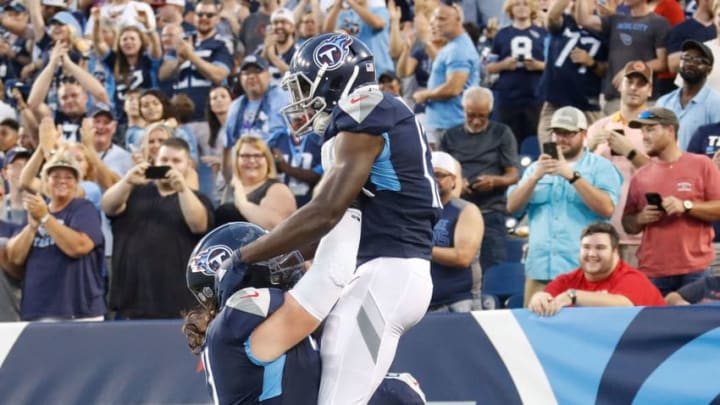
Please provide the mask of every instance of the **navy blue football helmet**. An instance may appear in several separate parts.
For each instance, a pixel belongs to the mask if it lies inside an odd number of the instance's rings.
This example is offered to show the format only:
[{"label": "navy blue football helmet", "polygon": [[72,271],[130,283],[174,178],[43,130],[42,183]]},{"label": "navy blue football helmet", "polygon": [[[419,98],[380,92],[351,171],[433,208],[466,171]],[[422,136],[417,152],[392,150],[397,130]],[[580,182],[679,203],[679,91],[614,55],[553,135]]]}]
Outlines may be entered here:
[{"label": "navy blue football helmet", "polygon": [[363,42],[346,34],[336,33],[327,33],[310,38],[297,50],[282,81],[282,87],[290,93],[291,103],[282,111],[289,129],[296,135],[306,135],[312,128],[318,135],[323,135],[329,113],[340,99],[359,87],[370,84],[376,84],[374,57]]},{"label": "navy blue football helmet", "polygon": [[230,222],[211,231],[197,244],[190,257],[186,271],[187,286],[199,302],[205,307],[214,300],[220,309],[231,295],[240,289],[248,287],[263,288],[273,287],[287,290],[292,287],[303,274],[304,260],[301,254],[296,251],[267,260],[255,263],[244,263],[236,253],[238,249],[256,240],[267,232],[259,226],[245,222]]}]

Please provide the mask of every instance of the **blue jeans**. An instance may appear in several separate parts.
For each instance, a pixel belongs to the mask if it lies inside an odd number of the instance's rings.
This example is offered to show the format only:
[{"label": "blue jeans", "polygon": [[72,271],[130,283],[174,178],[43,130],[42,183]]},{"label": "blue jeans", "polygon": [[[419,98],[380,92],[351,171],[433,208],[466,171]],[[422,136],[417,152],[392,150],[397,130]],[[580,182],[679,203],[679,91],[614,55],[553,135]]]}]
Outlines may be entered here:
[{"label": "blue jeans", "polygon": [[482,212],[484,224],[484,234],[481,246],[480,255],[480,262],[483,272],[495,265],[499,264],[505,261],[506,256],[505,245],[505,239],[507,235],[507,230],[505,224],[505,214],[500,212],[492,211]]},{"label": "blue jeans", "polygon": [[650,280],[660,291],[663,296],[664,296],[671,292],[679,290],[682,287],[706,276],[711,274],[711,269],[709,268],[704,270],[693,273],[675,276],[657,277],[651,277]]}]

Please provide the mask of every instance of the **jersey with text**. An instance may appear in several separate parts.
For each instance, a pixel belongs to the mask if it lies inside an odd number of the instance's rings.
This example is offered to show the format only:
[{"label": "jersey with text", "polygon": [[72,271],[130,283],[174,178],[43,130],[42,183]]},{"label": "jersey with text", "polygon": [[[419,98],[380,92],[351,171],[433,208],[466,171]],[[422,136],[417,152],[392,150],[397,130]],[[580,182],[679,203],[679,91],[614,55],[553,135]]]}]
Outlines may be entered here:
[{"label": "jersey with text", "polygon": [[[213,85],[212,81],[204,76],[196,66],[186,59],[179,67],[178,78],[174,85],[174,89],[175,93],[182,93],[187,95],[193,102],[195,106],[195,112],[190,121],[204,121],[204,115],[208,97],[208,93]],[[232,56],[225,41],[213,37],[200,41],[196,41],[194,47],[194,52],[201,58],[206,61],[223,68],[229,73],[231,71],[233,64]]]},{"label": "jersey with text", "polygon": [[284,300],[284,291],[277,289],[265,289],[245,288],[234,293],[217,316],[211,323],[207,331],[202,356],[209,391],[215,404],[255,404],[259,403],[277,405],[283,404],[312,405],[316,404],[320,377],[320,357],[314,342],[309,338],[305,339],[274,361],[264,362],[258,360],[250,353],[249,338],[256,327],[281,306]]},{"label": "jersey with text", "polygon": [[432,245],[433,227],[440,213],[441,204],[431,166],[430,151],[424,131],[411,110],[400,98],[380,91],[374,85],[358,89],[340,101],[333,111],[325,135],[326,143],[343,131],[347,137],[360,133],[384,138],[384,147],[372,166],[368,180],[359,198],[362,215],[362,234],[358,255],[358,265],[378,257],[421,258],[430,260]]},{"label": "jersey with text", "polygon": [[602,78],[590,69],[584,65],[574,63],[571,58],[572,51],[576,48],[585,50],[592,59],[597,62],[607,62],[607,47],[601,40],[599,36],[578,26],[573,18],[564,14],[562,26],[550,28],[547,62],[540,84],[541,93],[547,101],[557,106],[565,106],[569,105],[585,111],[600,111],[599,98]]},{"label": "jersey with text", "polygon": [[501,61],[511,56],[518,60],[516,70],[502,71],[493,87],[497,95],[498,107],[525,107],[529,105],[536,105],[539,101],[537,95],[537,89],[542,73],[541,71],[533,71],[526,69],[524,60],[533,59],[541,62],[545,59],[543,54],[544,46],[545,30],[537,26],[532,26],[526,29],[519,29],[509,26],[499,30],[493,42],[491,53],[497,56],[497,60]]}]

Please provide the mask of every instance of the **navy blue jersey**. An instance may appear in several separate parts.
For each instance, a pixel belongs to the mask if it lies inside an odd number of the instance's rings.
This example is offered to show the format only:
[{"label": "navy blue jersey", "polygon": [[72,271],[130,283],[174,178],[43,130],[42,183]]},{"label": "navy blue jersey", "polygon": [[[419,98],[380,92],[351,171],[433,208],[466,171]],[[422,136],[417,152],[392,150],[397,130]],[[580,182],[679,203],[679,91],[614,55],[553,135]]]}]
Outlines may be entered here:
[{"label": "navy blue jersey", "polygon": [[307,338],[274,361],[263,363],[253,357],[249,350],[249,336],[256,327],[281,306],[284,300],[284,291],[277,289],[263,289],[248,288],[237,291],[229,298],[223,308],[208,328],[202,353],[202,359],[206,375],[208,388],[215,403],[222,404],[279,404],[316,405],[319,387],[320,375],[320,356],[313,341]]},{"label": "navy blue jersey", "polygon": [[63,139],[66,141],[81,142],[81,137],[79,132],[82,122],[86,115],[84,115],[76,119],[72,119],[65,114],[60,110],[55,111],[55,124],[61,126],[62,130]]},{"label": "navy blue jersey", "polygon": [[[139,57],[137,65],[132,67],[126,77],[115,77],[115,86],[114,99],[115,115],[118,119],[118,121],[123,123],[126,121],[124,107],[125,98],[128,91],[136,89],[150,89],[158,87],[158,72],[161,60],[151,58],[146,52]],[[103,59],[103,63],[114,73],[117,54],[110,50]]]},{"label": "navy blue jersey", "polygon": [[666,48],[668,54],[681,51],[682,43],[687,40],[692,39],[702,42],[708,41],[716,37],[716,28],[714,24],[707,26],[704,25],[693,18],[689,18],[672,28],[666,40]]},{"label": "navy blue jersey", "polygon": [[385,141],[384,149],[373,164],[364,192],[360,197],[362,216],[362,234],[358,255],[358,265],[378,257],[415,258],[430,259],[432,247],[432,229],[440,213],[441,205],[431,166],[430,152],[424,132],[410,109],[400,98],[380,91],[375,87],[363,87],[340,101],[333,111],[325,136],[327,142],[340,132],[363,133],[383,137]]},{"label": "navy blue jersey", "polygon": [[[186,94],[193,102],[195,106],[195,112],[190,121],[205,121],[204,115],[208,97],[208,93],[213,85],[212,81],[208,79],[189,61],[185,61],[180,66],[178,74],[178,78],[174,85],[174,92]],[[223,67],[228,73],[232,71],[233,61],[231,54],[225,41],[218,39],[215,36],[202,41],[196,41],[194,47],[194,52],[201,58],[215,65]]]},{"label": "navy blue jersey", "polygon": [[[271,136],[267,143],[270,148],[279,150],[290,166],[313,171],[322,176],[323,171],[321,163],[321,152],[322,138],[314,132],[308,134],[299,139],[290,135],[287,129],[282,129]],[[284,173],[278,173],[278,179],[288,186],[295,197],[297,206],[300,207],[307,203],[312,198],[313,185],[290,176]]]},{"label": "navy blue jersey", "polygon": [[[430,306],[451,304],[463,300],[472,299],[471,291],[473,282],[470,266],[463,268],[443,265],[433,261],[431,264],[431,273],[433,284],[433,292]],[[434,246],[443,247],[454,247],[454,232],[460,214],[462,210],[469,202],[459,199],[453,199],[444,207],[440,219],[434,228],[434,235],[433,240]]]},{"label": "navy blue jersey", "polygon": [[518,58],[518,68],[513,71],[501,71],[492,89],[496,91],[498,107],[525,107],[538,104],[537,89],[542,73],[541,71],[530,71],[524,68],[523,59],[534,59],[540,61],[544,61],[544,46],[545,30],[537,25],[522,30],[509,26],[498,31],[494,40],[491,52],[497,56],[497,60],[501,61],[510,56]]},{"label": "navy blue jersey", "polygon": [[569,105],[585,111],[600,111],[599,99],[602,78],[583,65],[575,64],[569,56],[574,48],[580,48],[586,51],[596,62],[606,62],[608,54],[607,46],[601,41],[600,37],[590,31],[579,27],[571,16],[564,14],[562,27],[550,28],[549,43],[546,64],[542,77],[540,94],[549,102],[557,106],[565,106]]},{"label": "navy blue jersey", "polygon": [[[712,124],[704,125],[698,128],[692,137],[688,145],[687,152],[705,155],[712,159],[716,152],[720,151],[720,123],[714,123]],[[720,242],[720,221],[715,221],[713,224],[715,234],[714,238],[714,242]]]}]

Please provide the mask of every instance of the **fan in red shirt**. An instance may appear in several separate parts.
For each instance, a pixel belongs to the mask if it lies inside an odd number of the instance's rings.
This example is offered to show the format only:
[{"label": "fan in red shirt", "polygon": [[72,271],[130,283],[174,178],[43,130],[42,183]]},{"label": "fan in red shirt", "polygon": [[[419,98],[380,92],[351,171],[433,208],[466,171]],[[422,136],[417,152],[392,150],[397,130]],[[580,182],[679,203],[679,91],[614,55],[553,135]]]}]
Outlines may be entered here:
[{"label": "fan in red shirt", "polygon": [[559,276],[547,285],[543,291],[535,293],[529,302],[528,309],[542,316],[553,316],[566,306],[656,306],[665,305],[664,299],[657,288],[649,280],[646,276],[620,259],[618,250],[619,236],[614,227],[609,223],[597,222],[586,227],[581,236],[580,261],[580,268]]}]

